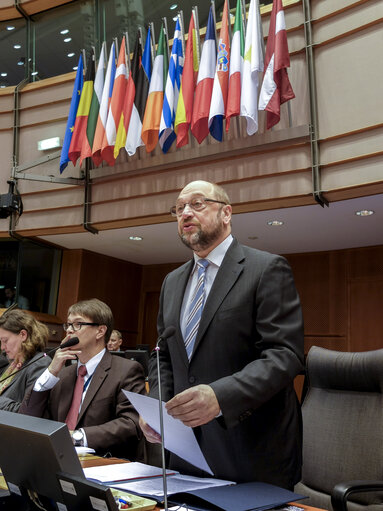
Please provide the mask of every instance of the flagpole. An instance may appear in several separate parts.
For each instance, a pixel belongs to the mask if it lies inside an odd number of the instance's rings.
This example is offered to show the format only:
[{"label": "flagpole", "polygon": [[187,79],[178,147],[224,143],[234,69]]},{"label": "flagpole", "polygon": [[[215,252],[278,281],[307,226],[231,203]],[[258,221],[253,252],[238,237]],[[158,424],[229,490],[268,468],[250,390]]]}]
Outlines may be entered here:
[{"label": "flagpole", "polygon": [[241,0],[242,8],[242,18],[243,22],[244,34],[246,33],[247,24],[246,9],[245,0]]},{"label": "flagpole", "polygon": [[185,59],[185,40],[184,23],[183,10],[179,10],[177,15],[179,20],[181,31],[181,32],[182,52]]},{"label": "flagpole", "polygon": [[84,75],[85,75],[87,68],[87,67],[86,50],[84,49],[81,50],[83,57],[83,65]]},{"label": "flagpole", "polygon": [[214,24],[214,31],[215,37],[216,49],[218,52],[218,44],[216,28],[216,21],[215,4],[215,0],[211,0],[211,5],[213,18]]},{"label": "flagpole", "polygon": [[197,48],[196,46],[198,61],[198,65],[200,62],[201,49],[200,44],[200,34],[199,21],[198,10],[198,6],[194,6],[192,10],[194,17],[195,28],[197,37],[196,36],[197,42]]},{"label": "flagpole", "polygon": [[151,34],[151,49],[152,65],[153,65],[155,57],[154,53],[156,44],[155,41],[154,23],[152,22],[149,23]]},{"label": "flagpole", "polygon": [[130,61],[130,51],[129,38],[128,31],[127,31],[124,33],[125,37],[125,46],[126,54],[125,63],[127,71],[128,77],[131,68]]},{"label": "flagpole", "polygon": [[[169,43],[168,30],[167,19],[168,18],[164,17],[162,19],[164,27],[164,32],[166,44],[167,51],[168,57],[168,63],[170,58],[169,49]],[[174,40],[173,43],[174,45]]]},{"label": "flagpole", "polygon": [[229,0],[227,0],[228,18],[228,27],[229,35],[230,45],[232,40],[231,22],[230,4]]}]

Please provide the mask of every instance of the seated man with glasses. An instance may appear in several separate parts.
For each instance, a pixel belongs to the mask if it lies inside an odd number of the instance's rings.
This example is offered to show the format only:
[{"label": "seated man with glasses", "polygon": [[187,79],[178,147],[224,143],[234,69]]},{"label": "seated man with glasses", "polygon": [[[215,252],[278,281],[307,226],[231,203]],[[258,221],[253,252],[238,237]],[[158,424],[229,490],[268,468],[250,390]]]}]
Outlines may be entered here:
[{"label": "seated man with glasses", "polygon": [[[122,389],[145,394],[145,380],[142,366],[137,362],[119,357],[113,357],[106,348],[107,343],[113,329],[113,316],[109,306],[97,299],[79,301],[68,309],[68,320],[63,326],[67,334],[64,341],[77,337],[79,342],[73,346],[57,350],[51,363],[47,369],[37,380],[31,392],[27,393],[18,412],[67,423],[75,445],[93,448],[100,455],[110,454],[114,456],[127,458],[131,460],[143,459],[144,440],[138,424],[138,414],[124,395]],[[78,363],[65,364],[76,359]]]}]

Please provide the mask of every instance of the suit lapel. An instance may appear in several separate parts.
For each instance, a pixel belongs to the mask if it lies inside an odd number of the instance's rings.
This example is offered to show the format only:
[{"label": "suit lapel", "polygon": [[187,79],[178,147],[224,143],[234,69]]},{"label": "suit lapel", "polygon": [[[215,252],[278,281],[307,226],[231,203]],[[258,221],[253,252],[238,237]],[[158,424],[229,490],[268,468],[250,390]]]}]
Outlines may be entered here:
[{"label": "suit lapel", "polygon": [[84,400],[81,406],[80,411],[77,422],[79,423],[100,387],[104,381],[107,376],[111,366],[111,358],[112,356],[107,350],[99,363],[96,368],[93,374],[88,388],[86,392]]},{"label": "suit lapel", "polygon": [[241,263],[244,259],[244,254],[242,249],[235,238],[224,258],[217,274],[205,305],[203,311],[200,324],[191,358],[193,358],[195,352],[216,312],[239,277],[243,270],[243,266]]}]

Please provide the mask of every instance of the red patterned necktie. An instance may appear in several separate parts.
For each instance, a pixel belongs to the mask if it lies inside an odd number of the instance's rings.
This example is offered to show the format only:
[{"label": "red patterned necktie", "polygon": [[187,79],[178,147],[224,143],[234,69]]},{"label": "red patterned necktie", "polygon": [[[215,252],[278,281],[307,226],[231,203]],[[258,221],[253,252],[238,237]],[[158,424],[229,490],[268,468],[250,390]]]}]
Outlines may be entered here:
[{"label": "red patterned necktie", "polygon": [[76,426],[78,418],[82,397],[84,385],[84,378],[87,373],[86,365],[81,365],[78,370],[78,374],[73,393],[72,402],[65,421],[67,425],[69,430],[74,430]]}]

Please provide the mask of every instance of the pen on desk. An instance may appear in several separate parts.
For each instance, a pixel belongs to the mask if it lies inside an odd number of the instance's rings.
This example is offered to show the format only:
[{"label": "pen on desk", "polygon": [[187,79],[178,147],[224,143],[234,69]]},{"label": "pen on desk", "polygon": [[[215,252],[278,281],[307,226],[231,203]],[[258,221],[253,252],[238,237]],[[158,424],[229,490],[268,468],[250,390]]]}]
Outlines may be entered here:
[{"label": "pen on desk", "polygon": [[132,502],[126,500],[119,497],[118,499],[118,503],[123,505],[123,507],[121,506],[119,506],[119,509],[127,509],[131,507],[132,507]]}]

